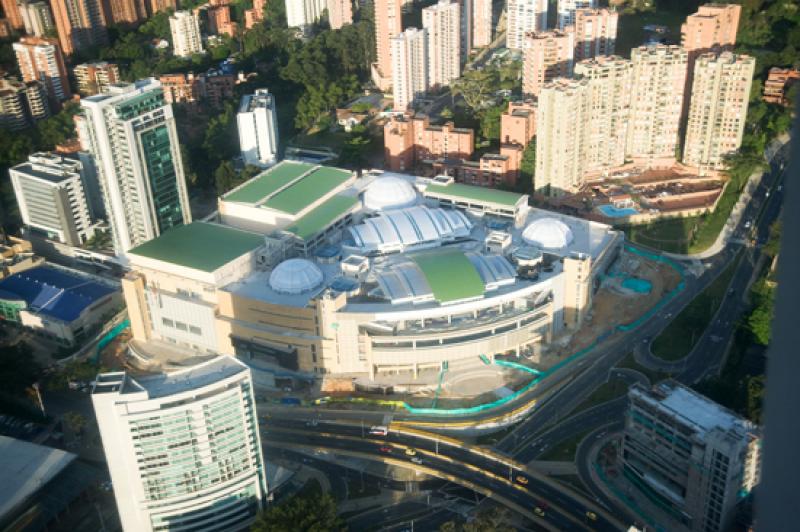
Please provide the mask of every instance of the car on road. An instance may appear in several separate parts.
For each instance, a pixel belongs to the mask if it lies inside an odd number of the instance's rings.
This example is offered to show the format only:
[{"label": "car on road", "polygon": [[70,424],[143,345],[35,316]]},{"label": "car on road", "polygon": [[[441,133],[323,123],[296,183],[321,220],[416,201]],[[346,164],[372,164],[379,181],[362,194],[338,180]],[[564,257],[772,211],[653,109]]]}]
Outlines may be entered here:
[{"label": "car on road", "polygon": [[369,430],[369,435],[386,436],[388,433],[388,428],[385,426],[372,426]]},{"label": "car on road", "polygon": [[542,517],[546,516],[545,515],[545,512],[538,506],[534,508],[534,512],[537,516]]},{"label": "car on road", "polygon": [[405,455],[410,456],[416,456],[417,452],[414,448],[407,448],[405,451]]},{"label": "car on road", "polygon": [[411,462],[415,463],[416,464],[421,465],[423,462],[422,458],[417,456],[413,456],[415,457],[412,457]]},{"label": "car on road", "polygon": [[516,482],[522,485],[527,485],[529,482],[528,478],[520,475],[515,478]]},{"label": "car on road", "polygon": [[381,446],[380,448],[379,446],[379,451],[383,453],[390,454],[393,452],[392,448],[388,446]]},{"label": "car on road", "polygon": [[586,517],[590,520],[595,521],[597,520],[597,516],[594,512],[590,511],[587,511],[586,513]]}]

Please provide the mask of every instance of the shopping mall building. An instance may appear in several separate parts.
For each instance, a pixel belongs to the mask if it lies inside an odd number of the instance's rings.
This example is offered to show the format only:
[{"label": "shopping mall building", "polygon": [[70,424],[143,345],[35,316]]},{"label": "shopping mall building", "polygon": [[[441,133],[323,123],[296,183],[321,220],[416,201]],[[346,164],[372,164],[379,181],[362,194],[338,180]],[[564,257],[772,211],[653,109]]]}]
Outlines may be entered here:
[{"label": "shopping mall building", "polygon": [[605,225],[529,207],[526,195],[458,184],[447,177],[426,178],[376,171],[357,178],[354,173],[334,168],[284,161],[219,198],[218,212],[212,219],[173,229],[129,252],[132,270],[122,282],[133,330],[132,353],[160,347],[192,354],[219,353],[274,362],[289,369],[310,373],[375,375],[403,372],[413,375],[426,368],[439,368],[455,360],[514,353],[537,360],[542,344],[580,325],[591,305],[599,274],[610,266],[622,247],[623,235]]}]

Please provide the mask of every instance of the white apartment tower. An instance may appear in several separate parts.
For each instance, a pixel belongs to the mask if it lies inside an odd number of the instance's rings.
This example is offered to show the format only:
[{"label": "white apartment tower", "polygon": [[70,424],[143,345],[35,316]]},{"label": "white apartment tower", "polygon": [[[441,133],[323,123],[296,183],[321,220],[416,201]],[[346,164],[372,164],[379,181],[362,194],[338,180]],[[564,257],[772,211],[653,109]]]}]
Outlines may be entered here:
[{"label": "white apartment tower", "polygon": [[752,490],[759,480],[761,439],[758,428],[745,419],[675,381],[664,381],[650,388],[635,383],[628,392],[629,404],[620,454],[626,477],[636,479],[635,485],[692,532],[721,532],[732,528],[737,502]]},{"label": "white apartment tower", "polygon": [[427,33],[425,29],[409,28],[391,39],[392,77],[393,83],[394,109],[398,111],[404,111],[412,105],[415,99],[426,94],[428,87],[428,44]]},{"label": "white apartment tower", "polygon": [[241,100],[237,116],[237,122],[241,153],[245,164],[261,166],[269,166],[275,163],[277,158],[278,140],[277,120],[275,102],[273,97],[267,89],[257,89],[254,94],[244,95]]},{"label": "white apartment tower", "polygon": [[460,5],[449,0],[440,0],[440,2],[422,10],[422,20],[423,28],[427,32],[428,48],[428,86],[433,87],[444,87],[461,76],[460,49],[461,34],[460,27]]},{"label": "white apartment tower", "polygon": [[585,137],[586,141],[585,173],[604,173],[610,168],[623,165],[625,161],[625,147],[630,111],[630,96],[632,65],[631,61],[615,56],[608,57],[600,56],[595,58],[582,61],[575,65],[575,74],[588,81],[588,98],[591,111],[589,119],[585,124],[588,129]]},{"label": "white apartment tower", "polygon": [[536,193],[554,197],[576,192],[581,188],[586,168],[586,137],[588,130],[586,123],[590,118],[592,111],[589,106],[589,83],[587,79],[577,80],[559,78],[553,82],[545,84],[539,94],[537,117],[536,162],[535,166],[534,189]]},{"label": "white apartment tower", "polygon": [[174,55],[178,57],[189,57],[194,54],[201,54],[204,52],[199,24],[199,17],[190,11],[186,10],[184,11],[177,11],[169,17],[173,48]]},{"label": "white apartment tower", "polygon": [[247,529],[264,503],[267,487],[251,375],[248,367],[233,357],[218,357],[173,373],[136,378],[123,372],[99,374],[92,391],[92,400],[113,486],[121,524],[125,531],[149,532],[172,530],[200,530],[215,531]]},{"label": "white apartment tower", "polygon": [[106,213],[112,228],[115,252],[123,256],[129,249],[154,238],[170,228],[189,223],[191,216],[175,122],[171,105],[165,104],[160,82],[151,78],[132,83],[112,85],[109,92],[81,99],[83,118],[78,129],[83,147],[93,155],[103,195]]},{"label": "white apartment tower", "polygon": [[27,161],[10,168],[9,172],[23,224],[30,229],[49,238],[71,246],[78,246],[84,243],[93,235],[92,218],[85,188],[86,181],[84,167],[79,160],[53,153],[38,152],[30,155]]},{"label": "white apartment tower", "polygon": [[597,5],[597,0],[558,0],[557,5],[557,27],[562,30],[564,30],[569,26],[573,26],[575,23],[575,14],[578,9],[594,9]]},{"label": "white apartment tower", "polygon": [[725,156],[735,152],[741,145],[745,124],[751,87],[755,66],[755,58],[748,56],[724,52],[718,55],[714,53],[701,54],[695,62],[690,104],[683,153],[683,162],[688,165],[699,167],[702,171],[724,168]]},{"label": "white apartment tower", "polygon": [[548,0],[508,0],[507,5],[507,24],[506,47],[512,50],[523,50],[525,46],[525,37],[528,32],[540,32],[547,29]]},{"label": "white apartment tower", "polygon": [[287,26],[291,28],[298,28],[305,32],[310,29],[313,24],[319,20],[323,12],[327,7],[325,0],[285,0],[285,5],[287,21]]},{"label": "white apartment tower", "polygon": [[480,48],[489,46],[492,42],[493,30],[493,5],[491,0],[472,0],[472,41],[470,44],[472,48]]},{"label": "white apartment tower", "polygon": [[618,12],[605,9],[580,9],[575,12],[574,32],[575,36],[575,61],[600,56],[614,55],[618,24]]},{"label": "white apartment tower", "polygon": [[661,161],[669,165],[675,158],[679,140],[679,128],[687,65],[687,52],[677,45],[652,45],[635,48],[631,51],[632,73],[631,106],[626,153],[627,157],[649,165]]}]

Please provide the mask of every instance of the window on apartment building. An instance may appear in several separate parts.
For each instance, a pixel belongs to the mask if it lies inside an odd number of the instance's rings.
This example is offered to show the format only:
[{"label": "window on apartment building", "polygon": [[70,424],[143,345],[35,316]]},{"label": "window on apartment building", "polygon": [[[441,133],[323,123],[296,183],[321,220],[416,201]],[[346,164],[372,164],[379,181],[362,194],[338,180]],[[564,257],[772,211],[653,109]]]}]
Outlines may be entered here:
[{"label": "window on apartment building", "polygon": [[162,323],[164,326],[171,327],[171,328],[174,327],[174,322],[171,320],[167,318],[162,317]]},{"label": "window on apartment building", "polygon": [[198,327],[189,325],[189,332],[196,335],[201,335],[202,333],[201,329]]},{"label": "window on apartment building", "polygon": [[184,323],[176,321],[175,324],[175,328],[181,331],[187,331],[187,325]]}]

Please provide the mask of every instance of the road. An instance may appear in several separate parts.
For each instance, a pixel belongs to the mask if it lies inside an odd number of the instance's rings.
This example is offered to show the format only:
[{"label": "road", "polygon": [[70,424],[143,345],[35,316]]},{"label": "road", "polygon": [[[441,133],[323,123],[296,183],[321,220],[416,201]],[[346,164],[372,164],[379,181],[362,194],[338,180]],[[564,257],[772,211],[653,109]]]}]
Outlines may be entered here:
[{"label": "road", "polygon": [[[506,459],[481,449],[467,446],[449,439],[440,439],[434,434],[425,434],[423,438],[415,434],[390,431],[388,435],[375,437],[363,436],[359,425],[320,422],[315,427],[297,420],[272,418],[263,430],[263,439],[267,444],[280,442],[296,446],[304,445],[386,462],[414,469],[445,478],[474,490],[481,491],[533,519],[546,528],[561,530],[579,530],[584,528],[588,520],[586,511],[592,511],[598,516],[590,528],[597,530],[617,530],[623,526],[592,502],[550,480]],[[412,446],[423,463],[417,465],[404,451]],[[532,510],[537,507],[543,510],[544,516],[533,516]]]}]

